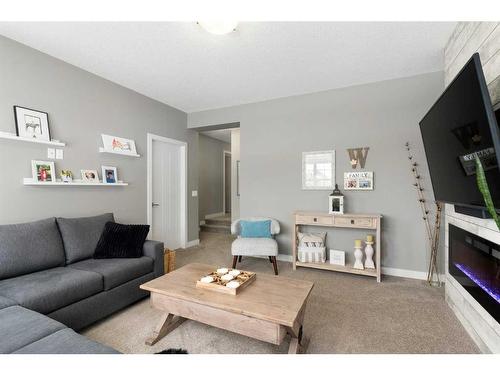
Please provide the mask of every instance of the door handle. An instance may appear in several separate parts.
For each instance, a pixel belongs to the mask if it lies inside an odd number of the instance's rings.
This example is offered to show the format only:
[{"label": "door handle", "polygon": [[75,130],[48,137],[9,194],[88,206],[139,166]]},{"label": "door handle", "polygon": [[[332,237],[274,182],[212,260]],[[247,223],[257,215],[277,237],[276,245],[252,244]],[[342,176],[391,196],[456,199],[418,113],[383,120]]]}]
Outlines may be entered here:
[{"label": "door handle", "polygon": [[152,207],[157,207],[161,205],[157,203],[152,203]]}]

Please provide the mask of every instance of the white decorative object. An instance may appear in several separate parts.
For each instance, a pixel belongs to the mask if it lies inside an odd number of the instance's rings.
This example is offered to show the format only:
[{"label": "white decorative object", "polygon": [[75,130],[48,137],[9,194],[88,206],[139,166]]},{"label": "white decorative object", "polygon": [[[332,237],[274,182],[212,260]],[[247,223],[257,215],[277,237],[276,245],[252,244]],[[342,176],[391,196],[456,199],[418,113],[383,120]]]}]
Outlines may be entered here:
[{"label": "white decorative object", "polygon": [[355,247],[354,245],[355,250],[354,252],[355,262],[353,266],[353,268],[363,270],[364,268],[362,260],[363,256],[363,253],[361,249],[361,240],[355,240]]},{"label": "white decorative object", "polygon": [[333,192],[330,194],[329,199],[329,214],[344,214],[344,196],[338,188],[338,184],[335,184],[335,188]]},{"label": "white decorative object", "polygon": [[52,182],[56,181],[55,166],[54,162],[48,161],[32,160],[32,179],[37,182],[42,183]]},{"label": "white decorative object", "polygon": [[297,257],[300,262],[309,263],[325,263],[326,259],[326,249],[324,246],[320,247],[299,246],[298,253]]},{"label": "white decorative object", "polygon": [[119,137],[102,134],[103,148],[101,152],[107,152],[125,155],[138,156],[136,149],[135,141],[133,140]]},{"label": "white decorative object", "polygon": [[345,252],[343,251],[338,250],[330,249],[330,258],[329,260],[330,264],[345,266]]},{"label": "white decorative object", "polygon": [[99,176],[97,170],[81,170],[81,174],[82,180],[83,182],[94,183],[100,183],[99,178]]},{"label": "white decorative object", "polygon": [[117,169],[116,167],[108,166],[103,166],[101,167],[102,175],[102,182],[106,184],[116,183],[118,180],[117,173]]},{"label": "white decorative object", "polygon": [[233,276],[234,277],[238,276],[241,272],[241,271],[234,269],[230,271],[229,270],[229,274]]},{"label": "white decorative object", "polygon": [[226,284],[226,287],[233,289],[235,289],[239,287],[240,285],[241,284],[237,281],[231,281]]},{"label": "white decorative object", "polygon": [[50,141],[48,114],[44,112],[27,108],[18,106],[14,106],[17,136],[32,139],[38,139],[46,141]]},{"label": "white decorative object", "polygon": [[220,268],[216,270],[216,273],[220,275],[222,275],[227,274],[229,270],[227,269],[229,268]]},{"label": "white decorative object", "polygon": [[212,283],[214,280],[214,278],[210,276],[204,276],[206,277],[202,277],[200,281],[203,283]]},{"label": "white decorative object", "polygon": [[344,172],[344,190],[373,190],[374,186],[373,181],[373,172]]},{"label": "white decorative object", "polygon": [[365,260],[364,267],[368,269],[375,269],[375,265],[373,260],[374,250],[372,246],[375,243],[366,241],[365,252],[366,258]]},{"label": "white decorative object", "polygon": [[333,150],[326,151],[304,152],[302,154],[302,190],[330,190],[335,188],[335,151]]},{"label": "white decorative object", "polygon": [[233,280],[234,277],[231,274],[227,273],[228,274],[223,274],[225,275],[221,276],[221,280],[225,281],[229,281]]}]

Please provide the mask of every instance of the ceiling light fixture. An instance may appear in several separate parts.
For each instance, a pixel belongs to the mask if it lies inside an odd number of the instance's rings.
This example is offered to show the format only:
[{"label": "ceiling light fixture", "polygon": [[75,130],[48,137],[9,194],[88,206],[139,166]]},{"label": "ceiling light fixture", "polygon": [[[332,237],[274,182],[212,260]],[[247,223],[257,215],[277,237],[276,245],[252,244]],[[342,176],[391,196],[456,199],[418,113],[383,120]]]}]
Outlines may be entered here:
[{"label": "ceiling light fixture", "polygon": [[199,21],[198,24],[204,29],[212,34],[221,35],[227,34],[235,31],[238,24],[238,22],[234,21]]}]

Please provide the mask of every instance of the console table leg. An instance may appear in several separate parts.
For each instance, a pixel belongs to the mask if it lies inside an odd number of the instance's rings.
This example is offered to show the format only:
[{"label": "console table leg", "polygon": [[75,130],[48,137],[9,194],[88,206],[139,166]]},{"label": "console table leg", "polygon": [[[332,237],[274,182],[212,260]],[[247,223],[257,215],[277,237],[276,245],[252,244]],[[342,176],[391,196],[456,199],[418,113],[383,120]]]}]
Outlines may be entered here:
[{"label": "console table leg", "polygon": [[289,332],[291,336],[291,340],[289,346],[288,354],[298,354],[304,350],[303,345],[302,347],[303,341],[303,328],[301,325],[297,334],[292,330],[294,329],[289,329]]},{"label": "console table leg", "polygon": [[146,340],[145,345],[152,346],[176,328],[186,320],[185,318],[168,313],[165,313],[162,318],[160,322],[154,332],[152,337]]}]

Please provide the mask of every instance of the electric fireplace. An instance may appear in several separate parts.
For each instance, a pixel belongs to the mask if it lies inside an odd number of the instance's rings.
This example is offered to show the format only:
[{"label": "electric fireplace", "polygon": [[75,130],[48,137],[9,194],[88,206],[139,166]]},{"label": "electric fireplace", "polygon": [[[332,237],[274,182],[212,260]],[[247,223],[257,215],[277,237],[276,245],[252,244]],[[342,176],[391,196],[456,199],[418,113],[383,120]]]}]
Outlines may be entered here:
[{"label": "electric fireplace", "polygon": [[449,274],[486,310],[496,321],[500,323],[500,245],[496,244],[450,224],[449,227],[449,256],[448,260]]}]

